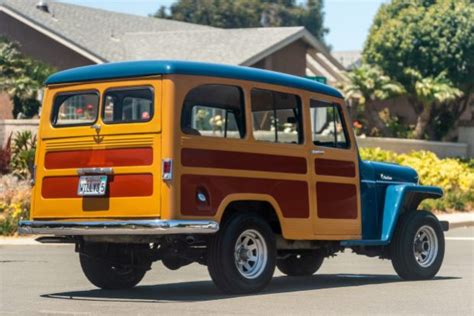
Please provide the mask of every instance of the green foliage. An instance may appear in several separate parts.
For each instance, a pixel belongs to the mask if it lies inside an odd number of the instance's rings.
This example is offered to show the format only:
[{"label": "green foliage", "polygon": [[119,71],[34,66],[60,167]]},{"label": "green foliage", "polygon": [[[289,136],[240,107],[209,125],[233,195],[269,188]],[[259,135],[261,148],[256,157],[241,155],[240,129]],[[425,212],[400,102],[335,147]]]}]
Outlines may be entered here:
[{"label": "green foliage", "polygon": [[16,132],[14,139],[13,137],[12,156],[10,166],[11,166],[12,174],[16,176],[21,179],[31,179],[34,163],[36,147],[36,135],[32,135],[31,131],[25,130],[27,131]]},{"label": "green foliage", "polygon": [[415,0],[411,1],[401,0],[394,0],[389,3],[382,5],[376,16],[364,48],[363,57],[366,62],[379,65],[388,74],[406,87],[415,88],[412,76],[406,72],[405,68],[414,69],[423,77],[430,77],[435,78],[440,74],[446,71],[446,78],[456,86],[472,85],[474,81],[474,15],[474,7],[470,0],[440,0],[434,1]]},{"label": "green foliage", "polygon": [[347,74],[349,82],[343,85],[342,88],[346,98],[357,100],[358,104],[365,108],[365,119],[368,124],[365,129],[366,134],[374,136],[381,134],[384,136],[391,136],[387,123],[383,121],[380,115],[375,108],[373,103],[378,100],[384,100],[404,93],[405,91],[402,85],[385,75],[380,67],[364,64],[362,66],[355,69]]},{"label": "green foliage", "polygon": [[[363,51],[363,62],[380,66],[384,73],[403,85],[410,97],[411,103],[418,116],[418,120],[414,133],[415,138],[427,137],[433,139],[446,137],[467,106],[469,94],[474,90],[474,7],[470,0],[416,0],[412,1],[400,0],[393,0],[389,3],[382,5],[375,18]],[[449,119],[441,124],[446,113],[450,113]],[[439,122],[433,125],[429,122]]]},{"label": "green foliage", "polygon": [[256,0],[204,0],[200,1],[190,0],[179,0],[171,5],[169,14],[163,6],[155,13],[155,17],[164,18],[217,27],[222,28],[233,28],[283,26],[305,26],[315,37],[324,42],[324,36],[328,31],[323,25],[323,19],[324,17],[322,0],[309,0],[304,4],[298,4],[296,0],[268,0],[264,1]]},{"label": "green foliage", "polygon": [[426,151],[418,151],[407,154],[398,154],[378,148],[361,148],[360,152],[362,159],[376,161],[396,163],[401,165],[408,166],[416,170],[420,178],[420,183],[426,185],[438,186],[442,188],[445,194],[443,198],[438,200],[430,200],[423,202],[422,207],[440,211],[451,211],[455,210],[462,211],[470,211],[474,210],[474,167],[472,163],[452,158],[439,159],[434,153]]},{"label": "green foliage", "polygon": [[405,72],[412,75],[415,79],[415,86],[414,86],[416,98],[419,100],[426,106],[435,103],[440,103],[449,102],[454,100],[462,96],[463,94],[461,90],[454,87],[452,83],[446,78],[446,72],[442,72],[435,77],[427,77],[423,78],[420,73],[415,70],[411,69],[406,69]]},{"label": "green foliage", "polygon": [[6,91],[14,101],[14,117],[21,111],[27,118],[37,114],[40,103],[36,99],[44,81],[55,69],[41,62],[23,56],[20,51],[20,47],[18,43],[12,42],[0,37],[0,91]]},{"label": "green foliage", "polygon": [[388,76],[384,74],[380,67],[364,64],[363,65],[353,70],[347,74],[349,81],[346,85],[343,86],[343,90],[346,98],[350,99],[354,98],[359,100],[359,104],[364,105],[369,102],[372,102],[376,100],[384,100],[397,95],[403,94],[405,91],[402,85],[392,79]]}]

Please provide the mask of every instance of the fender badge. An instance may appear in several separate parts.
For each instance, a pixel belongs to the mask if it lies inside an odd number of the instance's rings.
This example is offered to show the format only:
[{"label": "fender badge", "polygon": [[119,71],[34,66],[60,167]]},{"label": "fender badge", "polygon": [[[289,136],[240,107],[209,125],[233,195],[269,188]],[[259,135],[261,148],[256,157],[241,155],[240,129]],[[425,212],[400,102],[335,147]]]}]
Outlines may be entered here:
[{"label": "fender badge", "polygon": [[383,180],[387,180],[390,181],[394,179],[392,177],[388,175],[380,174],[380,178]]}]

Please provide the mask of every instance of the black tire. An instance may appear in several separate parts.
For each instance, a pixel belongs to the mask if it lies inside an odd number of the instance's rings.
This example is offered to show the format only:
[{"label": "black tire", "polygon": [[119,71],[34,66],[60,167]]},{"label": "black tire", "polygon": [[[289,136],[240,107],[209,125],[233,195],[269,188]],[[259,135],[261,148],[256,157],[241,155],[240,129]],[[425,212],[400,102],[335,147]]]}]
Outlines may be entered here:
[{"label": "black tire", "polygon": [[277,259],[276,265],[279,270],[284,274],[290,276],[310,276],[317,272],[321,266],[324,260],[324,255],[319,251],[308,251],[293,255],[283,259]]},{"label": "black tire", "polygon": [[79,256],[82,269],[86,277],[91,283],[99,288],[115,290],[120,289],[128,289],[137,285],[143,278],[147,270],[146,268],[127,265],[112,264],[105,258],[94,257],[84,253],[80,253]]},{"label": "black tire", "polygon": [[[218,288],[225,293],[234,294],[243,294],[257,292],[265,288],[271,280],[275,269],[276,253],[276,246],[274,234],[269,225],[264,219],[256,215],[249,213],[232,215],[223,225],[219,231],[210,241],[207,258],[208,260],[208,270],[211,277]],[[261,258],[258,254],[262,254],[267,258],[261,260],[255,261],[253,266],[245,259],[243,247],[239,247],[239,250],[235,250],[238,242],[244,244],[245,242],[245,234],[247,234],[255,236],[255,247],[263,251],[246,250],[256,257]],[[244,260],[251,269],[241,272],[241,270],[246,270],[245,265],[238,268]],[[252,270],[256,270],[255,276],[249,274]],[[253,247],[250,240],[248,246]],[[249,276],[244,276],[247,272]]]},{"label": "black tire", "polygon": [[[390,250],[393,268],[402,279],[409,280],[421,280],[432,279],[440,269],[444,256],[445,246],[443,230],[439,222],[435,216],[429,212],[425,211],[414,211],[402,215],[399,220],[390,246]],[[431,251],[425,251],[428,255],[420,254],[427,249],[438,249]],[[424,242],[428,239],[432,240],[430,243]]]}]

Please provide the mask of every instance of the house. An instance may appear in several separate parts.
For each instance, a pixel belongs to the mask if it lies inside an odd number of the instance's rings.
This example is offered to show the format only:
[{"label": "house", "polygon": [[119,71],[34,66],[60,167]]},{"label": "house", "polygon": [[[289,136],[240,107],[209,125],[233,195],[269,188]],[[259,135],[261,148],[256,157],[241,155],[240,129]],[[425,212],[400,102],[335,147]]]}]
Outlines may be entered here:
[{"label": "house", "polygon": [[24,54],[43,61],[61,70],[79,66],[129,60],[152,59],[178,59],[211,62],[256,67],[302,76],[324,76],[329,84],[333,84],[344,79],[342,72],[343,67],[325,48],[322,44],[303,27],[284,27],[224,29],[176,21],[118,13],[103,10],[51,1],[25,0],[0,0],[0,35],[19,43]]},{"label": "house", "polygon": [[345,69],[350,70],[354,69],[360,66],[362,61],[361,60],[361,53],[363,53],[359,50],[352,50],[350,51],[338,51],[332,52],[332,54],[336,60],[340,62],[340,64],[342,64]]}]

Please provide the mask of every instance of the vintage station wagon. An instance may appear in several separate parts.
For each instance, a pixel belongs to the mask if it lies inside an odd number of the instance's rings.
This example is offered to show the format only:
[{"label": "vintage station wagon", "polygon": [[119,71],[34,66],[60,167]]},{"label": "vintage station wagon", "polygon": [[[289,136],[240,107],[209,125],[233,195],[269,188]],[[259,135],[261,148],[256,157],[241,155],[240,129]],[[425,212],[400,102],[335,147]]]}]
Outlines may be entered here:
[{"label": "vintage station wagon", "polygon": [[48,79],[41,116],[30,220],[20,222],[20,233],[47,235],[39,238],[41,242],[75,243],[84,274],[97,287],[108,289],[130,288],[138,284],[154,261],[161,260],[166,267],[173,270],[194,262],[206,265],[213,280],[220,289],[229,293],[247,293],[261,290],[270,282],[276,266],[282,273],[292,276],[309,276],[316,272],[325,258],[348,248],[359,254],[391,259],[398,275],[404,279],[430,279],[439,271],[444,255],[444,235],[447,225],[428,212],[416,210],[423,199],[442,197],[441,188],[419,185],[418,174],[410,168],[361,160],[342,95],[331,87],[303,78],[252,68],[178,61],[138,61],[81,67],[56,73]]}]

